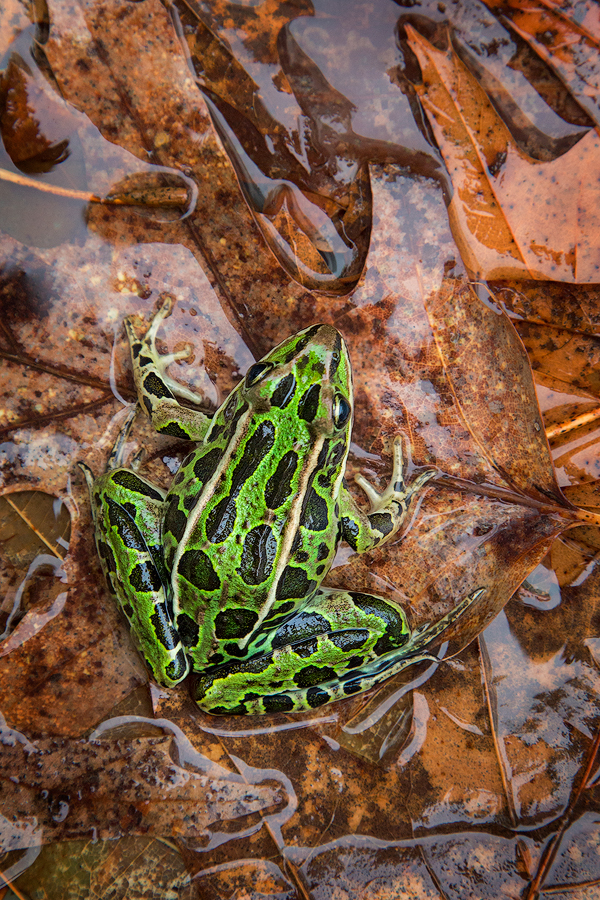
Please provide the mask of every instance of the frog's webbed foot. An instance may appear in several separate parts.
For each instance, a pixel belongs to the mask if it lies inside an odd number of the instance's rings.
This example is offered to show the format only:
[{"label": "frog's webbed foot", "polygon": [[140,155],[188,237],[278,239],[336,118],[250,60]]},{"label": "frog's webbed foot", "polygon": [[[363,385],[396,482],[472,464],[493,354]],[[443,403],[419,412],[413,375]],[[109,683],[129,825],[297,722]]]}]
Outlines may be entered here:
[{"label": "frog's webbed foot", "polygon": [[125,325],[130,344],[134,378],[139,401],[149,415],[156,430],[163,434],[187,440],[202,441],[211,420],[198,409],[190,409],[179,404],[179,398],[200,406],[203,401],[202,396],[181,384],[169,375],[166,370],[172,362],[189,357],[193,348],[188,344],[183,350],[161,355],[156,348],[156,335],[163,321],[172,311],[173,298],[166,294],[160,307],[154,315],[144,336],[139,338],[134,330],[132,317],[125,318]]},{"label": "frog's webbed foot", "polygon": [[131,316],[126,318],[124,322],[130,344],[133,359],[140,367],[144,367],[144,361],[139,358],[142,354],[148,358],[153,370],[164,386],[168,388],[173,395],[189,401],[197,405],[201,405],[203,401],[202,396],[183,385],[168,374],[167,369],[174,362],[191,357],[193,353],[193,348],[191,344],[187,344],[183,349],[172,353],[160,354],[156,347],[156,339],[158,331],[163,321],[172,313],[174,299],[169,295],[165,295],[162,304],[153,316],[149,326],[143,338],[138,338],[134,330]]},{"label": "frog's webbed foot", "polygon": [[397,436],[394,441],[393,452],[393,467],[392,476],[386,489],[382,493],[373,487],[369,481],[362,475],[355,476],[355,481],[366,494],[371,504],[370,514],[389,511],[390,507],[395,508],[396,517],[402,522],[405,518],[413,501],[425,485],[437,474],[437,469],[429,468],[421,472],[408,484],[405,479],[405,472],[410,460],[410,452],[405,462],[404,441],[401,436]]}]

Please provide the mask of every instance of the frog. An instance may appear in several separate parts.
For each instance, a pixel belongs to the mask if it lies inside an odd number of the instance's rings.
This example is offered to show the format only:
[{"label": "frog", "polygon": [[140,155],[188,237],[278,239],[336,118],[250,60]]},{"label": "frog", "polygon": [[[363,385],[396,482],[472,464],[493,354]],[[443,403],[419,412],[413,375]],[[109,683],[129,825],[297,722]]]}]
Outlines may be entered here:
[{"label": "frog", "polygon": [[161,355],[156,348],[157,332],[173,308],[173,298],[166,294],[142,336],[138,336],[133,316],[125,319],[138,402],[159,434],[194,443],[166,491],[139,474],[140,454],[128,467],[123,464],[124,452],[137,410],[129,415],[108,458],[105,473],[98,477],[83,463],[93,515],[97,551],[106,582],[127,619],[131,634],[158,684],[171,689],[193,672],[192,696],[201,710],[210,715],[257,715],[305,712],[368,690],[407,667],[421,661],[440,661],[428,648],[482,593],[481,588],[465,597],[443,617],[412,630],[404,608],[391,599],[358,589],[345,590],[323,585],[340,544],[345,541],[356,554],[371,551],[402,535],[437,471],[435,467],[420,468],[408,481],[405,442],[401,434],[394,439],[392,476],[382,492],[361,475],[354,477],[371,505],[367,511],[353,498],[345,479],[353,422],[354,402],[351,360],[342,334],[330,324],[314,324],[288,337],[253,365],[212,416],[200,410],[203,398],[168,374],[167,367],[189,355],[191,347]]}]

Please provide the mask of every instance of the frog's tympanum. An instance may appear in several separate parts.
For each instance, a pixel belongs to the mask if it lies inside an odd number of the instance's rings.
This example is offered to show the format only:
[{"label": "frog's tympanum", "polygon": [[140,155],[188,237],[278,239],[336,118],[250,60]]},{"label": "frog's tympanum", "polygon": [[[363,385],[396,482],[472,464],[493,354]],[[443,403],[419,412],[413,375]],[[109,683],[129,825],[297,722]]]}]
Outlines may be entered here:
[{"label": "frog's tympanum", "polygon": [[212,417],[181,405],[176,398],[200,400],[165,373],[168,365],[188,352],[160,356],[155,348],[155,335],[173,302],[165,300],[142,340],[137,337],[130,321],[126,321],[138,398],[158,432],[198,443],[183,463],[167,494],[120,462],[131,418],[117,440],[105,473],[97,479],[84,467],[91,494],[98,550],[107,582],[119,601],[135,639],[159,684],[177,685],[192,668],[198,675],[193,691],[198,706],[210,714],[258,714],[307,710],[366,690],[410,664],[430,657],[425,649],[482,591],[469,595],[441,620],[411,632],[403,609],[391,601],[362,591],[321,587],[341,540],[361,554],[396,537],[434,469],[421,470],[409,484],[404,482],[402,441],[396,438],[392,479],[382,494],[360,476],[357,480],[372,504],[369,513],[359,509],[343,482],[351,435],[353,407],[351,364],[343,338],[332,325],[316,324],[288,338],[255,364]]}]

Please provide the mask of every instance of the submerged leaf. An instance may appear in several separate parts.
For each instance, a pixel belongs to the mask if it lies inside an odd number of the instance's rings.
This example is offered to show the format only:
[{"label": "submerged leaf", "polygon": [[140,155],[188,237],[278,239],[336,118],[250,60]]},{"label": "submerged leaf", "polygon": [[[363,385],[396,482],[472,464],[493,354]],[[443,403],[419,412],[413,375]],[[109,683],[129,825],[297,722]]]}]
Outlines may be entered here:
[{"label": "submerged leaf", "polygon": [[280,786],[266,783],[250,785],[237,774],[230,773],[204,757],[193,758],[197,770],[176,764],[172,757],[172,741],[170,737],[95,742],[43,741],[34,744],[5,735],[0,750],[1,767],[0,786],[3,819],[0,823],[0,850],[5,851],[35,846],[52,841],[80,839],[92,832],[101,839],[136,833],[151,833],[209,840],[210,834],[221,830],[220,824],[232,820],[243,820],[259,811],[281,806],[285,799]]},{"label": "submerged leaf", "polygon": [[70,898],[106,897],[121,898],[129,900],[194,900],[196,893],[191,877],[177,849],[166,839],[132,835],[117,840],[76,840],[43,846],[32,865],[19,878],[19,889],[23,895],[33,896],[43,883],[44,900],[64,900],[67,885]]},{"label": "submerged leaf", "polygon": [[[585,632],[579,627],[582,619],[595,620],[599,612],[596,608],[580,609],[582,598],[580,590],[567,588],[562,591],[569,595],[567,603],[541,613],[516,603],[500,615],[481,637],[483,672],[489,696],[491,719],[513,824],[528,827],[545,825],[555,820],[569,808],[574,780],[587,759],[591,737],[600,726],[600,676],[598,668],[585,645]],[[577,640],[570,640],[575,625]]]},{"label": "submerged leaf", "polygon": [[468,267],[474,277],[491,278],[513,277],[516,271],[529,278],[548,278],[582,283],[598,281],[600,266],[600,219],[597,214],[599,190],[595,175],[600,164],[600,138],[595,130],[591,130],[561,156],[548,161],[537,161],[522,152],[475,77],[460,59],[452,46],[446,51],[440,51],[408,24],[406,29],[410,45],[419,60],[423,73],[423,85],[417,88],[451,177],[455,191],[449,210],[453,234]]},{"label": "submerged leaf", "polygon": [[70,516],[67,508],[58,498],[39,491],[19,491],[0,496],[0,540],[4,557],[21,566],[28,565],[38,553],[48,552],[58,557],[63,558],[67,549],[70,535]]}]

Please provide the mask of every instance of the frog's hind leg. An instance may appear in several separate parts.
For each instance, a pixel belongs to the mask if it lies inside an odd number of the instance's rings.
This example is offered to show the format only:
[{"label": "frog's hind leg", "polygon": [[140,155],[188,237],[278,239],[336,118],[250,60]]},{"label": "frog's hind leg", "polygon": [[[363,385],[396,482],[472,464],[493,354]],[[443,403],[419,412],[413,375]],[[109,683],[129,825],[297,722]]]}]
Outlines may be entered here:
[{"label": "frog's hind leg", "polygon": [[371,688],[407,666],[423,660],[439,661],[427,651],[427,645],[462,614],[482,592],[477,591],[462,600],[449,614],[433,624],[411,633],[403,608],[377,595],[321,588],[301,611],[271,631],[258,632],[248,648],[249,657],[223,664],[199,676],[193,693],[197,703],[210,714],[260,714],[278,711],[293,712],[308,710]]},{"label": "frog's hind leg", "polygon": [[297,691],[291,696],[297,710],[307,708],[306,700],[310,707],[322,705],[367,691],[395,675],[404,669],[419,662],[440,662],[440,658],[427,651],[427,647],[454,622],[484,593],[484,589],[478,589],[462,599],[448,614],[437,621],[426,625],[414,631],[404,646],[398,650],[389,652],[370,663],[343,674],[341,678],[320,684],[318,689],[320,693],[309,696],[309,691]]},{"label": "frog's hind leg", "polygon": [[[89,487],[97,548],[105,578],[128,620],[134,638],[151,667],[157,681],[166,686],[177,684],[187,675],[189,665],[172,618],[170,580],[164,564],[160,533],[165,493],[129,468],[113,467],[96,480],[87,466],[80,464]],[[111,466],[121,461],[122,450],[131,426],[132,415],[125,423],[110,458]]]}]

